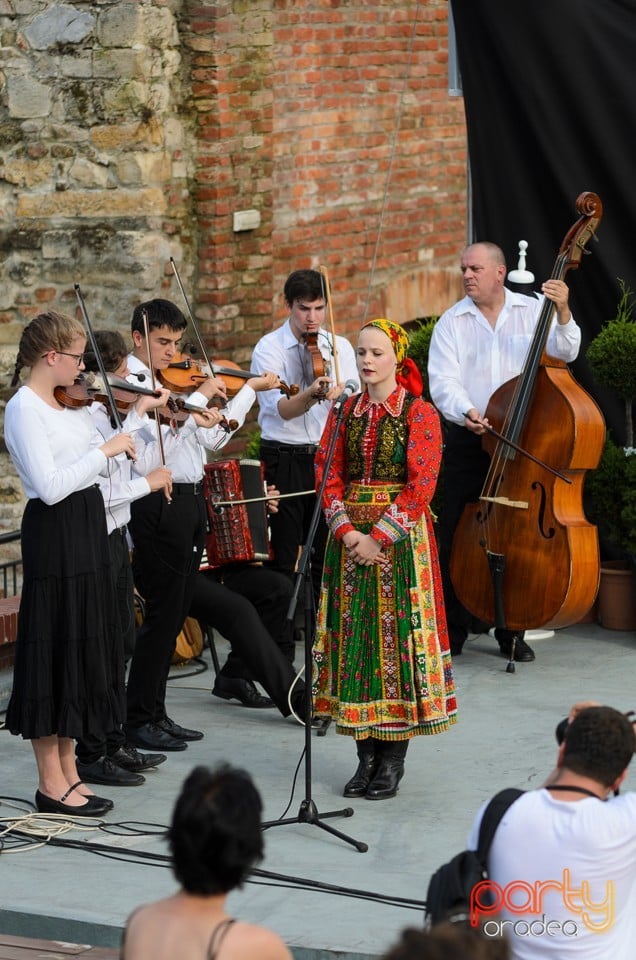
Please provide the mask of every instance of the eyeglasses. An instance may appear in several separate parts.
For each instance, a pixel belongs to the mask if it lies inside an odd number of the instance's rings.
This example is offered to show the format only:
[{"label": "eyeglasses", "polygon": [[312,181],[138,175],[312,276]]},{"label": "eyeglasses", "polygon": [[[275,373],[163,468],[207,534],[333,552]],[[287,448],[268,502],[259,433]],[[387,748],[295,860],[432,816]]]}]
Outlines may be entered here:
[{"label": "eyeglasses", "polygon": [[[48,352],[51,353],[51,352],[67,356],[72,357],[76,360],[77,366],[79,368],[84,361],[84,354],[78,354],[62,351],[56,350],[52,350]],[[49,353],[42,355],[42,358],[46,357]]]}]

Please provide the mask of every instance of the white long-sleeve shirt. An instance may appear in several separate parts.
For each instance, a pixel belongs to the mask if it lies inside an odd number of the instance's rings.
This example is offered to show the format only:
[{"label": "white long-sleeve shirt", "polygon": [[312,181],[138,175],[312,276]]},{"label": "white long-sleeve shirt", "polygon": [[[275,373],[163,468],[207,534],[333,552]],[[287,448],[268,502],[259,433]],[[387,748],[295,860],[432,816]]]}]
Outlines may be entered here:
[{"label": "white long-sleeve shirt", "polygon": [[[446,420],[463,426],[465,412],[475,407],[484,416],[490,398],[499,386],[520,374],[545,297],[537,299],[505,289],[505,302],[494,329],[468,296],[441,315],[434,328],[429,350],[428,368],[429,388],[433,402]],[[546,346],[547,353],[566,362],[574,361],[580,348],[581,330],[571,316],[567,324],[561,325],[553,318]]]},{"label": "white long-sleeve shirt", "polygon": [[87,407],[55,409],[47,403],[27,385],[23,385],[10,399],[5,410],[4,434],[7,447],[20,478],[27,498],[32,499],[38,498],[48,505],[56,504],[74,492],[87,488],[96,483],[100,474],[105,468],[107,458],[99,448],[105,442],[97,431]]},{"label": "white long-sleeve shirt", "polygon": [[[149,427],[149,420],[148,416],[140,417],[134,409],[128,413],[122,425],[124,431],[131,434],[135,442],[136,461],[129,460],[124,453],[111,458],[107,462],[105,472],[97,478],[104,500],[108,533],[127,525],[130,519],[130,503],[150,493],[150,486],[145,478],[147,474],[162,465],[157,440],[147,443],[142,438],[142,430]],[[105,442],[117,432],[111,423],[106,408],[100,403],[93,403],[89,409],[96,429]]]}]

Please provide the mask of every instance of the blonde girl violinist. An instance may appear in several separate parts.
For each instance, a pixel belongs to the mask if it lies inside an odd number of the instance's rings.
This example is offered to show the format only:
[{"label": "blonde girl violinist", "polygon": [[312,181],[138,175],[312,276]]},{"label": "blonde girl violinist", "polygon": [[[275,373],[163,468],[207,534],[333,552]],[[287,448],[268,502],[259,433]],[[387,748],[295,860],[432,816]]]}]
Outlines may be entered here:
[{"label": "blonde girl violinist", "polygon": [[437,552],[429,505],[436,486],[442,448],[439,418],[433,406],[421,399],[422,381],[415,365],[407,358],[408,336],[401,326],[383,318],[366,323],[359,335],[357,362],[364,392],[345,401],[341,423],[332,410],[316,456],[317,484],[321,484],[331,437],[338,428],[333,458],[327,477],[322,504],[329,528],[315,646],[314,713],[334,718],[338,732],[355,738],[359,763],[354,776],[344,787],[344,796],[378,800],[394,797],[404,770],[404,759],[411,737],[445,731],[457,716]]},{"label": "blonde girl violinist", "polygon": [[117,675],[117,611],[109,569],[109,555],[103,498],[96,482],[108,459],[124,452],[134,457],[134,443],[129,434],[121,433],[104,442],[94,427],[88,406],[66,407],[60,400],[83,368],[83,352],[87,341],[83,325],[78,321],[50,311],[35,317],[23,330],[12,385],[17,385],[22,367],[30,368],[28,379],[7,403],[5,418],[5,441],[28,498],[22,521],[21,540],[24,578],[19,615],[13,688],[5,723],[10,732],[31,741],[38,769],[38,788],[34,799],[39,812],[87,816],[100,815],[113,807],[111,801],[94,796],[77,775],[73,739],[86,735],[99,735],[113,729],[121,721],[121,705],[115,692],[121,680]]}]

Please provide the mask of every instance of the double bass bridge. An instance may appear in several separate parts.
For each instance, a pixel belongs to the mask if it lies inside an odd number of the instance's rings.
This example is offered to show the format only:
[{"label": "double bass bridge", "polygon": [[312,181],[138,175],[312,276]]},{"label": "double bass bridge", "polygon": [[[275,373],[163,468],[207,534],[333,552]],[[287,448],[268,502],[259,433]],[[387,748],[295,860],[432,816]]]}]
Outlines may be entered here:
[{"label": "double bass bridge", "polygon": [[512,508],[517,509],[529,509],[529,503],[526,501],[512,500],[503,496],[481,496],[479,500],[486,502]]}]

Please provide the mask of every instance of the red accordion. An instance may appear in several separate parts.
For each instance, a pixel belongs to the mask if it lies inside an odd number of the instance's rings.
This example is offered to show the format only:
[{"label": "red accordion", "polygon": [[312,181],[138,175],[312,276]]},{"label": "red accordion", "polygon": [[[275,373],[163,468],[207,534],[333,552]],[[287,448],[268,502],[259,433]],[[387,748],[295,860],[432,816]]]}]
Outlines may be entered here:
[{"label": "red accordion", "polygon": [[[208,510],[209,526],[206,549],[208,563],[212,566],[219,566],[231,563],[271,560],[273,556],[270,545],[265,495],[266,487],[263,463],[258,460],[230,459],[206,463],[204,470],[204,494]],[[235,505],[231,501],[251,501],[257,502],[240,502]]]}]

